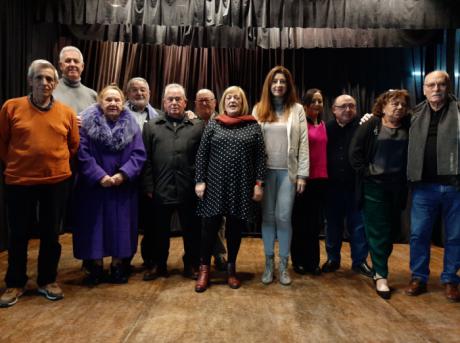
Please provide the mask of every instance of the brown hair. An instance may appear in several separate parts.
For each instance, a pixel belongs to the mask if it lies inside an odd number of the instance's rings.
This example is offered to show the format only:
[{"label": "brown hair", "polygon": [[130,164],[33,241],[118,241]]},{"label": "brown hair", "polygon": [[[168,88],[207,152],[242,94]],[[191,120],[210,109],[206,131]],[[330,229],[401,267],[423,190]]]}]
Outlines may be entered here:
[{"label": "brown hair", "polygon": [[273,96],[271,92],[271,86],[273,79],[276,74],[283,74],[286,79],[287,90],[283,98],[283,107],[286,114],[286,109],[288,109],[298,101],[297,94],[295,86],[292,75],[288,69],[282,66],[276,66],[270,70],[266,77],[263,85],[262,90],[260,101],[256,104],[257,116],[258,121],[263,122],[273,122],[277,120],[277,116],[273,108],[272,101]]},{"label": "brown hair", "polygon": [[125,97],[123,91],[114,83],[111,84],[106,86],[98,93],[97,100],[98,103],[101,104],[104,93],[108,91],[109,90],[114,90],[119,92],[121,98],[123,103],[125,103]]},{"label": "brown hair", "polygon": [[240,115],[245,115],[249,114],[249,108],[247,100],[245,93],[242,88],[241,88],[237,86],[231,86],[226,89],[225,90],[221,98],[219,105],[219,110],[221,114],[225,113],[225,99],[228,93],[236,93],[241,97],[242,103],[242,107]]},{"label": "brown hair", "polygon": [[[316,88],[312,88],[307,90],[302,98],[302,105],[307,107],[310,106],[313,101],[313,98],[314,94],[319,93],[323,99],[323,104],[324,102],[324,97],[321,90]],[[318,113],[318,115],[317,119],[318,123],[322,120],[322,114],[324,113]],[[307,111],[304,112],[306,112],[307,120],[311,122],[313,120],[309,119]],[[324,111],[324,106],[323,109]]]},{"label": "brown hair", "polygon": [[410,108],[410,97],[408,91],[404,89],[391,89],[379,95],[374,104],[372,110],[373,115],[379,117],[383,117],[383,109],[392,99],[399,98],[404,98],[408,109]]}]

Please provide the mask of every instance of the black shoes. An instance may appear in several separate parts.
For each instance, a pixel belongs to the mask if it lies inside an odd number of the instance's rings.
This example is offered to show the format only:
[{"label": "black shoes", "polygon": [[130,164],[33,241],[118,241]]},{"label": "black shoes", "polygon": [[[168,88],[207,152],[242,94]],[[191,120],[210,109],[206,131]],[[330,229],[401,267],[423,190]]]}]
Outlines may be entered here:
[{"label": "black shoes", "polygon": [[122,263],[114,265],[112,264],[110,268],[110,275],[108,280],[110,283],[117,284],[123,284],[128,282],[128,276]]},{"label": "black shoes", "polygon": [[146,281],[150,281],[155,279],[158,277],[169,277],[169,273],[167,269],[167,267],[153,266],[155,267],[147,267],[147,268],[143,276],[143,280]]},{"label": "black shoes", "polygon": [[93,263],[89,266],[88,271],[89,273],[84,280],[83,283],[90,286],[95,286],[105,281],[103,266],[95,263]]},{"label": "black shoes", "polygon": [[356,266],[353,266],[352,269],[355,272],[364,276],[371,278],[373,277],[374,273],[373,269],[364,261],[365,262],[363,262]]},{"label": "black shoes", "polygon": [[321,270],[319,267],[309,268],[304,267],[306,266],[300,265],[293,265],[293,270],[298,274],[303,275],[310,274],[316,276],[321,275]]},{"label": "black shoes", "polygon": [[321,267],[322,272],[327,273],[334,272],[340,268],[340,262],[332,261],[333,260],[328,260],[322,265],[322,269]]},{"label": "black shoes", "polygon": [[304,266],[300,265],[293,265],[293,270],[298,274],[302,275],[306,275],[307,273],[307,272]]},{"label": "black shoes", "polygon": [[376,293],[383,299],[387,300],[391,298],[391,290],[388,286],[388,290],[379,290],[377,284],[379,280],[381,280],[385,282],[385,284],[387,283],[387,279],[380,276],[374,276],[373,279],[376,290]]},{"label": "black shoes", "polygon": [[192,265],[186,264],[188,265],[184,265],[183,276],[190,279],[197,280],[199,272],[198,273],[199,268]]}]

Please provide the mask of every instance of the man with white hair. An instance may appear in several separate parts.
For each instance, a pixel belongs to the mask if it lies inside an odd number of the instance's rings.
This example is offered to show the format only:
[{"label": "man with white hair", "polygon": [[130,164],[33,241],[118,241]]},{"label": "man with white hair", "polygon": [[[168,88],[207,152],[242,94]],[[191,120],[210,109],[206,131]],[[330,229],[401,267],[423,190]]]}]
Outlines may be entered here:
[{"label": "man with white hair", "polygon": [[77,47],[71,46],[66,46],[60,51],[59,58],[59,65],[62,75],[58,85],[53,93],[54,98],[66,104],[75,110],[77,114],[96,102],[97,93],[92,89],[85,86],[81,83],[81,76],[85,65],[81,51]]},{"label": "man with white hair", "polygon": [[145,124],[143,131],[143,139],[147,154],[142,180],[144,192],[152,199],[152,216],[153,226],[144,232],[143,253],[150,253],[150,257],[145,262],[149,261],[144,277],[145,281],[152,280],[159,276],[168,276],[167,263],[169,251],[170,224],[173,213],[177,211],[183,232],[184,246],[185,253],[183,257],[184,267],[184,276],[196,278],[199,264],[200,220],[196,214],[197,199],[195,193],[195,160],[204,127],[204,121],[197,119],[189,119],[185,113],[187,102],[185,90],[180,84],[170,84],[165,87],[163,99],[164,114]]},{"label": "man with white hair", "polygon": [[144,78],[138,77],[134,77],[128,81],[126,86],[127,106],[135,116],[137,122],[142,130],[145,123],[155,118],[159,115],[160,111],[152,107],[149,102],[150,98],[150,89],[148,83]]},{"label": "man with white hair", "polygon": [[[161,111],[152,107],[149,102],[150,98],[150,89],[147,81],[141,77],[134,77],[129,80],[126,86],[126,94],[127,100],[126,105],[134,116],[142,132],[144,124],[160,115]],[[146,196],[144,192],[139,192],[139,220],[138,228],[140,233],[144,233],[152,224],[150,205],[152,200]],[[145,247],[145,240],[141,240],[141,255],[146,266],[152,265],[153,263],[150,252]],[[131,262],[132,258],[128,258],[124,260],[127,270],[131,271]]]},{"label": "man with white hair", "polygon": [[444,71],[438,70],[427,74],[424,81],[423,90],[426,100],[416,106],[413,111],[409,135],[407,175],[412,186],[411,230],[410,241],[410,267],[412,274],[412,278],[406,290],[407,295],[416,296],[427,291],[427,284],[428,280],[432,229],[438,215],[442,215],[445,230],[444,261],[443,271],[440,278],[445,290],[445,295],[448,300],[454,302],[460,301],[460,294],[458,287],[460,280],[458,273],[460,265],[460,104],[450,93],[451,85],[449,75]]}]

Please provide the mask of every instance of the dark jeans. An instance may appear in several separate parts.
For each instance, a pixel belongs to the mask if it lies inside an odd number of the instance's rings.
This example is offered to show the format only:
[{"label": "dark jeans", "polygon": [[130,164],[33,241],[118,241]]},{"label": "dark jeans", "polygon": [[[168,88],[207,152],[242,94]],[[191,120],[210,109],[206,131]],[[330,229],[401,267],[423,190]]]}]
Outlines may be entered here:
[{"label": "dark jeans", "polygon": [[326,189],[326,180],[309,180],[307,183],[304,193],[296,196],[293,209],[292,218],[292,222],[293,232],[291,246],[291,257],[293,265],[302,266],[309,271],[312,271],[319,266],[320,256],[319,235],[321,230],[324,226],[324,215],[323,211],[324,201],[324,197]]},{"label": "dark jeans", "polygon": [[188,203],[169,205],[162,204],[152,201],[152,226],[145,229],[141,250],[144,261],[147,267],[152,267],[155,265],[166,268],[170,245],[171,219],[173,212],[177,210],[183,233],[184,252],[183,260],[185,265],[199,266],[200,232],[201,229],[200,218],[196,216],[196,206],[192,203]]},{"label": "dark jeans", "polygon": [[[201,246],[201,259],[203,264],[210,265],[211,257],[217,238],[219,229],[221,228],[223,216],[219,215],[203,219],[202,237]],[[241,242],[242,231],[247,225],[246,221],[232,216],[226,216],[226,236],[227,240],[228,262],[231,263],[235,263],[236,261]]]},{"label": "dark jeans", "polygon": [[340,263],[341,259],[341,250],[343,234],[345,229],[345,222],[349,235],[351,253],[352,266],[357,266],[366,261],[368,253],[368,246],[364,229],[363,216],[362,211],[356,207],[355,192],[341,188],[336,185],[328,185],[327,191],[325,211],[327,221],[326,240],[326,247],[328,259],[334,262]]},{"label": "dark jeans", "polygon": [[[38,207],[40,246],[38,260],[38,273],[37,282],[40,287],[56,281],[57,270],[61,252],[61,246],[59,242],[59,233],[64,215],[68,190],[68,182],[64,181],[55,184],[23,186],[6,185],[7,211],[10,235],[8,254],[8,268],[5,279],[7,287],[21,288],[25,286],[28,278],[26,273],[27,265],[27,255],[29,235],[31,228],[36,217]],[[38,201],[40,206],[36,206]]]}]

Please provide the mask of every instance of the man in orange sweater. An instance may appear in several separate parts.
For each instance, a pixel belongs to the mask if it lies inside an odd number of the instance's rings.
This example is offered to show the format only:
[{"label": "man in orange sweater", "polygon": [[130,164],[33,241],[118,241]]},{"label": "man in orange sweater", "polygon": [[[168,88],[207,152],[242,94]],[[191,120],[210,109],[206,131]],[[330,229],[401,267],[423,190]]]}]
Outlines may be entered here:
[{"label": "man in orange sweater", "polygon": [[0,160],[4,165],[4,172],[10,234],[8,254],[8,268],[5,280],[7,288],[0,298],[0,308],[14,305],[23,293],[28,279],[26,274],[28,237],[31,220],[35,215],[37,201],[39,202],[40,234],[40,248],[38,260],[38,292],[50,300],[58,300],[63,298],[63,293],[56,281],[58,263],[60,258],[59,229],[66,201],[67,189],[67,180],[71,175],[69,160],[76,153],[79,142],[79,136],[76,115],[71,108],[53,99],[52,94],[58,83],[58,73],[51,63],[45,60],[34,60],[28,70],[28,81],[32,90],[30,95],[6,101],[0,112]]}]

